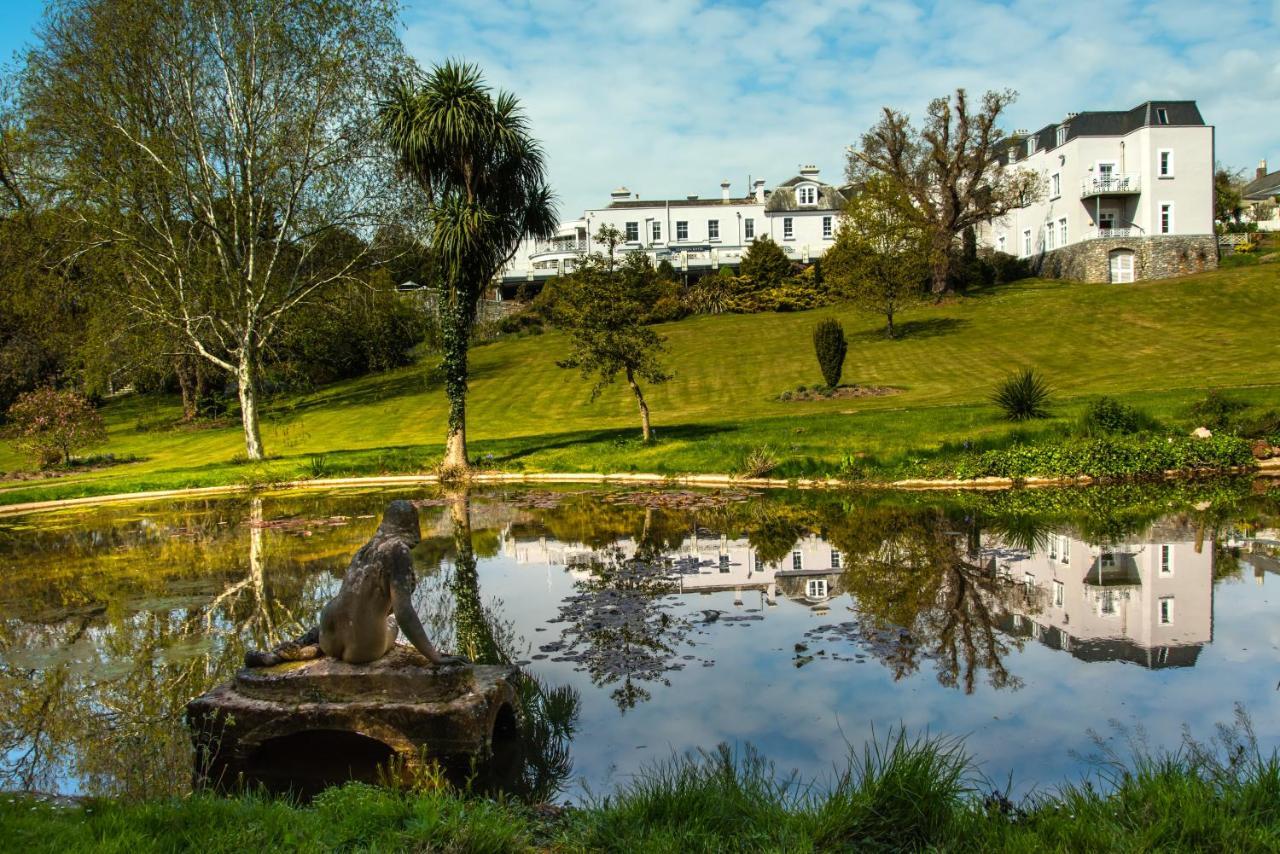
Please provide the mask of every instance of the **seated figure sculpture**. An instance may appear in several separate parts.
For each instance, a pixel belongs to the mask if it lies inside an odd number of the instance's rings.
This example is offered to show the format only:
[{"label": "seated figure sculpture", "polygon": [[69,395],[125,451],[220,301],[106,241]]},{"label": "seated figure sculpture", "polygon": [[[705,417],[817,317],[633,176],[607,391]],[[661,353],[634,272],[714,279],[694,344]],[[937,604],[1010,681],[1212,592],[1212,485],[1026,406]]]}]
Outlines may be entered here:
[{"label": "seated figure sculpture", "polygon": [[298,639],[281,644],[268,652],[252,651],[246,652],[245,663],[247,667],[268,667],[287,661],[298,661],[328,656],[353,664],[370,663],[382,657],[394,647],[399,629],[422,655],[435,665],[465,663],[467,659],[441,654],[430,641],[412,604],[412,594],[416,585],[411,550],[421,539],[417,510],[410,501],[396,500],[390,504],[376,533],[353,557],[337,594],[321,611],[319,625]]}]

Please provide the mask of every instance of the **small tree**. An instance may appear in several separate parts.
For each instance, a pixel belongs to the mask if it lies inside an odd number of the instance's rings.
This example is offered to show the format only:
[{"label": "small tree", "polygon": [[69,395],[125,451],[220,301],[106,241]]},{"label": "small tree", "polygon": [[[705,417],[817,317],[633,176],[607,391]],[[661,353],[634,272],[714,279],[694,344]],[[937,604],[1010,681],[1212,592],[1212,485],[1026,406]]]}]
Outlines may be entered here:
[{"label": "small tree", "polygon": [[826,385],[831,388],[836,388],[839,384],[847,351],[847,343],[842,325],[836,319],[826,319],[817,324],[813,332],[814,350]]},{"label": "small tree", "polygon": [[930,240],[927,230],[907,193],[894,180],[878,177],[868,180],[862,192],[852,199],[843,219],[834,244],[825,257],[827,278],[841,294],[863,308],[886,317],[885,336],[895,338],[894,316],[905,306],[921,299],[930,268]]},{"label": "small tree", "polygon": [[556,282],[557,297],[552,322],[569,334],[570,356],[556,363],[562,368],[578,368],[584,378],[597,377],[591,395],[593,400],[622,373],[637,401],[641,419],[643,442],[648,443],[651,438],[650,414],[639,379],[655,384],[667,381],[670,376],[661,363],[660,356],[664,349],[662,337],[640,323],[647,308],[646,296],[652,292],[656,274],[644,253],[630,253],[616,268],[611,259],[597,253],[582,259],[574,273]]},{"label": "small tree", "polygon": [[1219,163],[1215,169],[1214,184],[1215,220],[1224,223],[1239,223],[1244,210],[1242,189],[1246,183],[1240,171],[1231,169]]},{"label": "small tree", "polygon": [[102,417],[86,397],[75,391],[45,387],[19,396],[8,411],[8,432],[16,449],[29,456],[38,467],[46,468],[59,462],[70,462],[75,451],[105,442],[107,437]]},{"label": "small tree", "polygon": [[757,237],[741,258],[741,275],[751,278],[759,287],[774,287],[791,274],[791,263],[780,246],[767,236]]}]

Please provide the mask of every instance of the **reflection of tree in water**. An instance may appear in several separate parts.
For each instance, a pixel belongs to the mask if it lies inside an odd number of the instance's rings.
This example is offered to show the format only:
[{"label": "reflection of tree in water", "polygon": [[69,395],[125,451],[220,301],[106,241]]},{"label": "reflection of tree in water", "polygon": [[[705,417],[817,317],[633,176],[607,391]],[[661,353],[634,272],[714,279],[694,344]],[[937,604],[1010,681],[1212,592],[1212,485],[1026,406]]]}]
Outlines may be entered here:
[{"label": "reflection of tree in water", "polygon": [[587,576],[575,582],[575,595],[566,598],[561,605],[559,619],[567,623],[560,641],[542,646],[542,650],[578,660],[597,686],[620,684],[610,694],[623,712],[651,697],[641,683],[654,681],[669,684],[664,674],[684,667],[676,656],[676,648],[690,629],[687,621],[670,613],[665,597],[678,589],[667,559],[652,545],[642,543],[635,557],[627,559],[617,546],[605,550],[602,557],[581,568]]},{"label": "reflection of tree in water", "polygon": [[[536,679],[522,674],[517,686],[520,706],[518,739],[506,747],[504,756],[494,758],[500,765],[492,785],[509,795],[531,802],[546,801],[560,791],[572,771],[571,744],[578,722],[580,699],[576,691],[568,686],[549,688]],[[516,658],[514,634],[509,624],[502,624],[495,609],[486,609],[481,598],[472,526],[470,497],[463,491],[451,496],[449,506],[453,532],[454,566],[450,585],[456,651],[478,664],[509,664]]]},{"label": "reflection of tree in water", "polygon": [[1019,687],[1021,681],[1007,670],[1003,661],[1012,648],[1021,648],[1023,641],[1000,633],[996,625],[1016,599],[1024,610],[1036,604],[1028,601],[1022,588],[998,583],[979,553],[979,530],[972,519],[951,515],[939,509],[894,509],[852,515],[833,524],[831,536],[845,557],[844,584],[858,602],[857,632],[899,679],[918,670],[922,659],[934,660],[939,683],[972,693],[981,673],[993,688]]}]

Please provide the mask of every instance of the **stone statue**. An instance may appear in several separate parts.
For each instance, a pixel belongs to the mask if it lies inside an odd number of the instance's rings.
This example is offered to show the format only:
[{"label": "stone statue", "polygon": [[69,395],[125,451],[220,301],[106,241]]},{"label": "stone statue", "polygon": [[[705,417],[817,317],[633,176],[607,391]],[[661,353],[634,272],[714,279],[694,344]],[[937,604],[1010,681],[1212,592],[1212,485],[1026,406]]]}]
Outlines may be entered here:
[{"label": "stone statue", "polygon": [[430,641],[412,604],[412,596],[416,583],[410,551],[421,539],[417,510],[409,501],[398,500],[391,502],[375,535],[354,556],[346,572],[339,592],[321,611],[319,625],[297,640],[284,643],[267,652],[253,651],[246,652],[245,663],[247,667],[267,667],[287,661],[297,661],[329,656],[351,664],[365,664],[381,658],[394,647],[399,629],[422,655],[435,665],[466,663],[464,658],[440,654]]}]

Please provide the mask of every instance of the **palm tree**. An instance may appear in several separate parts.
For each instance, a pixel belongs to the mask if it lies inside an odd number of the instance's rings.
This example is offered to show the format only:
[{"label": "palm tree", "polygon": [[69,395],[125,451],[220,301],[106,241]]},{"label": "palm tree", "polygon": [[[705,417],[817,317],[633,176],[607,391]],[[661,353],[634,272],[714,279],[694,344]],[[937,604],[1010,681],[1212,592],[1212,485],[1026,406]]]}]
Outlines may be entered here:
[{"label": "palm tree", "polygon": [[432,252],[440,272],[443,360],[449,416],[444,468],[457,471],[468,468],[465,422],[469,343],[481,295],[526,237],[550,237],[556,226],[553,196],[546,183],[543,152],[531,136],[516,96],[506,92],[490,93],[477,66],[450,61],[433,68],[429,74],[396,79],[380,109],[380,132],[404,169],[425,194]]}]

